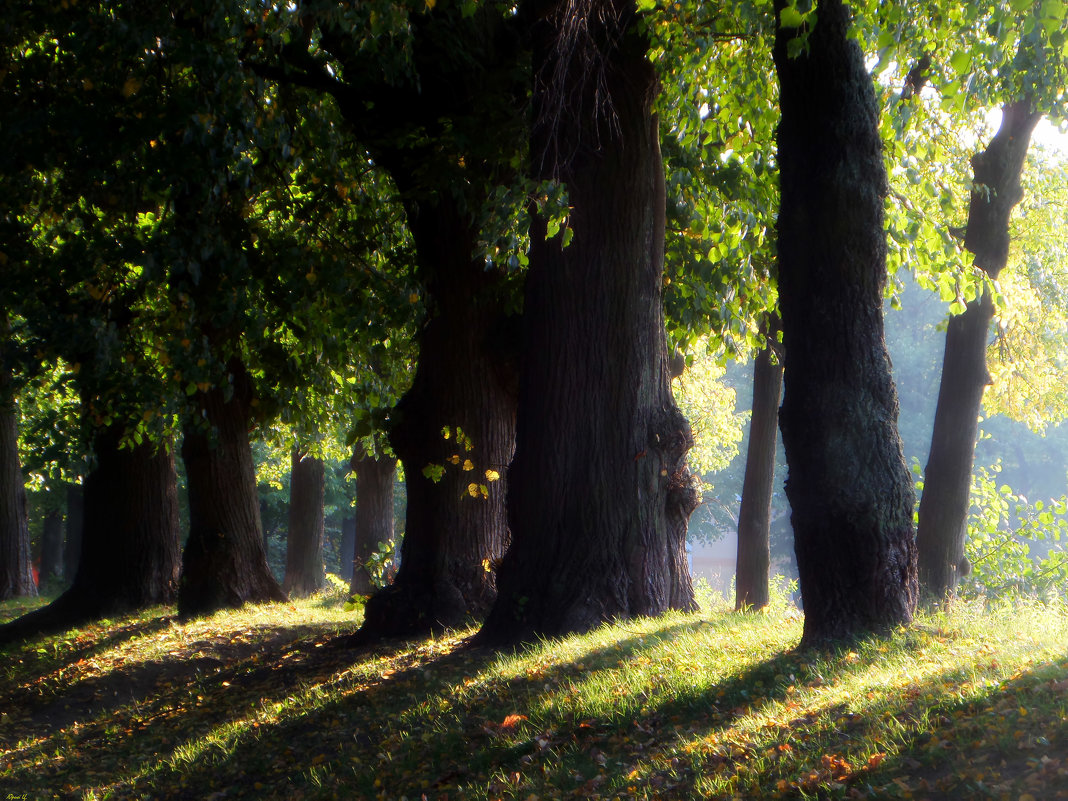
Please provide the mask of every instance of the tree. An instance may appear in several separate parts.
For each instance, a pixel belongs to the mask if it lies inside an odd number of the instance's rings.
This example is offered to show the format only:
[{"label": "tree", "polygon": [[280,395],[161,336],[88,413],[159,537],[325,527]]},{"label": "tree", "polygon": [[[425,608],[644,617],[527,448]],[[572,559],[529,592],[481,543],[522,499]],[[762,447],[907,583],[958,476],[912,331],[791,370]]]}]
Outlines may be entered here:
[{"label": "tree", "polygon": [[387,3],[367,20],[370,9],[321,6],[299,9],[286,21],[295,42],[253,67],[262,75],[332,94],[355,142],[391,177],[400,195],[415,248],[416,275],[426,299],[427,319],[419,335],[419,359],[411,386],[389,416],[389,443],[404,467],[408,498],[401,566],[392,584],[369,599],[359,639],[416,634],[459,624],[484,614],[496,595],[492,568],[508,544],[504,481],[471,480],[488,474],[502,475],[513,451],[516,395],[514,333],[515,283],[509,275],[507,252],[501,257],[483,241],[483,217],[492,216],[491,197],[495,184],[513,185],[519,156],[525,94],[522,34],[525,12],[510,14],[503,4],[420,6]]},{"label": "tree", "polygon": [[323,559],[323,550],[325,527],[324,509],[325,487],[325,465],[322,459],[302,453],[294,447],[291,452],[290,499],[288,520],[286,568],[283,583],[283,591],[291,596],[304,597],[322,589],[327,585]]},{"label": "tree", "polygon": [[[994,298],[987,288],[978,299],[969,302],[965,310],[949,320],[938,401],[919,512],[918,536],[919,578],[923,592],[936,602],[952,594],[962,574],[968,571],[964,550],[974,454],[982,396],[990,378],[986,365],[987,342],[994,313]],[[964,246],[975,255],[975,264],[994,281],[1007,263],[1009,252],[1009,217],[1014,206],[1022,199],[1020,180],[1032,132],[1041,116],[1028,100],[1005,104],[1000,128],[985,150],[973,159],[974,181]]]},{"label": "tree", "polygon": [[354,524],[354,542],[350,588],[352,594],[371,594],[375,588],[369,568],[371,557],[393,539],[394,513],[393,508],[396,459],[388,456],[367,453],[362,448],[354,454],[351,464],[356,474],[356,514]]},{"label": "tree", "polygon": [[790,501],[805,618],[803,646],[888,629],[911,620],[916,602],[916,552],[912,522],[913,490],[896,427],[897,401],[883,338],[882,295],[886,280],[883,199],[886,187],[874,90],[859,47],[849,38],[850,12],[840,0],[821,0],[807,18],[784,0],[776,0],[777,28],[774,55],[780,86],[781,119],[778,137],[781,202],[778,224],[779,295],[785,353],[784,398],[779,418],[789,469],[785,490]]},{"label": "tree", "polygon": [[[7,368],[0,364],[0,405],[0,599],[37,595],[37,587],[31,571],[30,544],[24,481],[19,460],[18,439],[18,417]],[[0,335],[6,334],[7,320],[0,316]],[[0,359],[5,354],[0,348]]]},{"label": "tree", "polygon": [[783,376],[783,357],[773,341],[778,325],[767,332],[768,342],[755,359],[754,370],[752,411],[744,479],[738,521],[738,539],[735,611],[764,608],[769,602],[771,506],[774,489],[774,474],[778,425],[778,412]]},{"label": "tree", "polygon": [[553,2],[535,30],[533,155],[537,178],[563,181],[569,194],[571,243],[548,238],[546,221],[539,219],[533,230],[524,304],[524,339],[516,454],[509,471],[509,519],[513,542],[500,567],[498,600],[477,638],[479,642],[500,644],[585,630],[609,620],[695,607],[684,555],[685,522],[696,501],[684,459],[692,440],[689,426],[672,399],[661,302],[665,192],[657,119],[652,110],[656,79],[634,3],[628,2]]}]

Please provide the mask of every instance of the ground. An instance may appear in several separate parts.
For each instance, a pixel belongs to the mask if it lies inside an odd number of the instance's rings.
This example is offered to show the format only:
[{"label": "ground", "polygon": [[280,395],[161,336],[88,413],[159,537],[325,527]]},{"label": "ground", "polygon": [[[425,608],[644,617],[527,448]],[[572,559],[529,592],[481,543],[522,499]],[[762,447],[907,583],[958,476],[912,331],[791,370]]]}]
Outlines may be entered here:
[{"label": "ground", "polygon": [[[464,646],[472,632],[357,651],[334,646],[335,639],[359,626],[359,610],[346,610],[343,597],[325,595],[295,604],[271,604],[183,624],[166,608],[0,650],[0,795],[18,798],[347,798],[364,799],[733,798],[1004,798],[1021,801],[1068,798],[1068,611],[1063,606],[1022,602],[986,611],[970,605],[883,638],[860,642],[838,651],[798,653],[800,614],[781,601],[770,614],[738,615],[722,609],[630,623],[501,655]],[[10,603],[0,608],[2,618],[16,613]]]}]

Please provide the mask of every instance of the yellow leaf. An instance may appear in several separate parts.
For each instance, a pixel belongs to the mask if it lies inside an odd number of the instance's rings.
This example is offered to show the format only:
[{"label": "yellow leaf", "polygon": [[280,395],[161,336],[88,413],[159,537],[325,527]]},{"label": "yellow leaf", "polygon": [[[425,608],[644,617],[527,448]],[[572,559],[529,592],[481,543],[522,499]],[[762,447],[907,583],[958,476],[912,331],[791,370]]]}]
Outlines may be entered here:
[{"label": "yellow leaf", "polygon": [[431,10],[435,7],[437,0],[425,0],[427,10]]},{"label": "yellow leaf", "polygon": [[500,476],[499,472],[493,469],[489,469],[485,471],[486,479],[491,482],[499,480]]},{"label": "yellow leaf", "polygon": [[470,496],[477,498],[479,495],[479,490],[478,485],[474,483],[469,483],[467,490]]},{"label": "yellow leaf", "polygon": [[410,293],[409,300],[412,305],[419,301],[419,297],[418,293]]},{"label": "yellow leaf", "polygon": [[455,454],[450,457],[449,457],[448,461],[453,464],[459,464],[459,454]]},{"label": "yellow leaf", "polygon": [[473,470],[474,466],[472,461],[470,459],[466,459],[462,466],[463,471],[468,471]]},{"label": "yellow leaf", "polygon": [[126,80],[122,89],[122,93],[125,98],[128,98],[137,93],[140,89],[142,85],[142,81],[132,77]]}]

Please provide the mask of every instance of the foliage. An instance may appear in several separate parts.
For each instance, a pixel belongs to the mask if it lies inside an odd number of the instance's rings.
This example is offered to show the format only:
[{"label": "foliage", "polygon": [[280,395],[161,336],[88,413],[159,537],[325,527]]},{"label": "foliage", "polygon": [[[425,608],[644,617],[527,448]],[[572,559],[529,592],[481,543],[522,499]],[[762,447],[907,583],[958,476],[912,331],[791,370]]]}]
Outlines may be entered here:
[{"label": "foliage", "polygon": [[884,639],[866,640],[837,651],[792,652],[800,627],[796,614],[738,615],[726,612],[635,621],[501,655],[462,649],[465,632],[360,652],[325,646],[358,624],[343,611],[343,592],[292,603],[260,606],[181,624],[157,608],[135,618],[108,621],[6,650],[0,690],[7,701],[0,719],[0,787],[15,794],[97,797],[398,798],[439,797],[502,798],[878,798],[998,796],[1048,798],[1068,789],[1062,704],[1068,677],[1063,645],[1068,633],[1068,613],[1062,605],[996,604],[989,610],[967,604]]},{"label": "foliage", "polygon": [[1048,501],[1036,500],[1032,502],[997,480],[1001,469],[1000,461],[990,466],[980,466],[972,474],[971,505],[965,551],[971,566],[971,574],[963,579],[960,591],[964,597],[981,596],[990,598],[1019,593],[1040,597],[1068,597],[1068,496]]},{"label": "foliage", "polygon": [[738,453],[738,444],[742,439],[744,427],[748,419],[748,413],[736,411],[736,391],[723,382],[725,367],[706,349],[702,349],[683,373],[673,381],[673,391],[679,408],[692,426],[695,444],[686,455],[691,469],[695,475],[702,476],[724,469]]}]

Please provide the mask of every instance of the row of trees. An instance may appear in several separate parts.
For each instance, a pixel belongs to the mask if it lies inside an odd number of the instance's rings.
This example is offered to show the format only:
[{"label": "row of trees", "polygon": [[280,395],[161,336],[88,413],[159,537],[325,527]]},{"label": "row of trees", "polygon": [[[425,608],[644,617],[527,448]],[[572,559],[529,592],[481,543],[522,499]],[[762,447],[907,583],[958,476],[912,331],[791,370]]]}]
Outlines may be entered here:
[{"label": "row of trees", "polygon": [[[67,424],[86,451],[82,551],[73,585],[54,604],[0,629],[2,640],[148,604],[176,601],[183,616],[284,596],[265,562],[249,432],[281,425],[292,439],[293,486],[321,510],[323,449],[338,431],[355,450],[360,514],[380,520],[396,457],[404,468],[407,506],[400,572],[368,602],[359,640],[423,632],[485,617],[479,641],[495,645],[590,628],[604,621],[694,607],[684,550],[687,521],[699,498],[685,458],[694,438],[671,393],[671,380],[683,367],[678,351],[703,333],[733,349],[767,348],[760,377],[763,436],[751,440],[751,462],[772,460],[780,365],[786,367],[781,423],[809,643],[908,622],[918,598],[912,486],[896,428],[897,404],[883,339],[881,303],[886,283],[886,174],[881,99],[864,60],[865,44],[885,61],[917,59],[903,83],[916,99],[934,74],[943,98],[964,79],[984,84],[976,100],[1012,96],[1003,126],[1063,107],[1063,18],[1063,3],[933,9],[917,34],[897,9],[795,4],[665,7],[619,0],[303,3],[279,7],[234,1],[175,7],[85,3],[17,11],[3,27],[1,199],[5,408],[14,432],[14,398],[33,386],[74,387]],[[995,222],[968,222],[969,231],[1002,231],[1014,202],[1012,164],[992,153],[972,189],[973,214],[994,208]],[[766,470],[748,491],[745,604],[760,602],[770,488]],[[962,252],[949,233],[926,236],[925,208],[889,220],[899,249],[926,269]],[[26,550],[15,447],[2,452],[5,524],[0,541]],[[294,502],[292,576],[314,576],[322,523],[306,528]],[[173,445],[178,439],[188,485],[189,529],[179,549]],[[917,99],[895,117],[902,140],[941,118]],[[993,310],[983,285],[960,270],[961,300]],[[925,53],[929,41],[960,42],[948,69]],[[79,460],[56,458],[47,466],[58,482],[77,474]],[[1000,269],[981,258],[975,234],[963,243],[990,278]],[[29,573],[22,551],[0,561],[2,571]],[[974,446],[974,431],[958,435],[957,467]],[[779,116],[764,92],[775,68]],[[968,110],[958,90],[949,110]],[[976,77],[996,71],[1009,85]],[[8,594],[31,589],[23,576]]]}]

